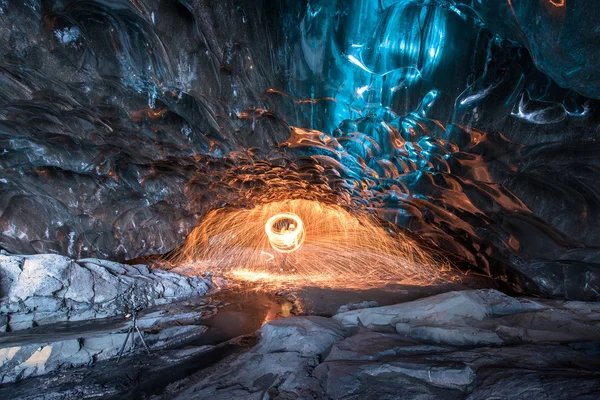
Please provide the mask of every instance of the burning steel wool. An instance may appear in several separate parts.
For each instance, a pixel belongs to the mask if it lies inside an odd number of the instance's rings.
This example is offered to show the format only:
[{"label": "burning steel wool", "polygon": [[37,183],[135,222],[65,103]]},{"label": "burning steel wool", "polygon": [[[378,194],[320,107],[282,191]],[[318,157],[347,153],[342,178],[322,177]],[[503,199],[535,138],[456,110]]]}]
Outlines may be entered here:
[{"label": "burning steel wool", "polygon": [[386,231],[371,215],[350,213],[341,207],[310,200],[286,200],[258,205],[251,209],[219,209],[211,211],[199,226],[192,232],[174,260],[179,265],[185,265],[196,273],[211,272],[230,277],[246,280],[284,281],[295,284],[323,284],[337,286],[352,286],[353,282],[408,282],[412,283],[429,282],[438,279],[445,264],[433,258],[420,249],[416,243],[401,233]]},{"label": "burning steel wool", "polygon": [[265,232],[273,249],[282,253],[290,253],[299,249],[304,241],[304,227],[301,219],[297,215],[290,213],[283,213],[275,215],[269,219],[265,225]]}]

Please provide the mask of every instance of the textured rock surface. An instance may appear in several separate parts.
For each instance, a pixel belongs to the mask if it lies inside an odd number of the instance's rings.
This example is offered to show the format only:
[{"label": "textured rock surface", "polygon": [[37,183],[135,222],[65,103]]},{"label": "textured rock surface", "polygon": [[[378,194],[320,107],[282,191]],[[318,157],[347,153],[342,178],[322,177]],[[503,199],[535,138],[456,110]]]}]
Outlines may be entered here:
[{"label": "textured rock surface", "polygon": [[[72,358],[64,364],[86,362],[82,349],[97,351],[92,332],[98,335],[97,343],[112,351],[111,337],[89,327],[66,335],[55,332],[61,337],[36,348],[25,348],[36,339],[12,339],[2,338],[4,347],[23,346],[23,357],[12,350],[1,355],[16,360],[9,366],[0,366],[0,370],[10,378],[22,370],[31,377],[20,383],[0,386],[0,397],[25,400],[71,399],[92,398],[108,394],[117,398],[188,399],[208,398],[221,399],[420,399],[574,399],[596,399],[600,394],[600,330],[599,304],[552,301],[524,298],[515,299],[495,291],[480,290],[447,293],[396,305],[349,311],[332,318],[314,317],[294,317],[268,322],[261,329],[257,339],[245,337],[220,345],[188,344],[185,349],[172,349],[178,335],[183,339],[195,334],[193,313],[183,301],[160,312],[152,311],[142,316],[140,323],[148,339],[161,346],[161,334],[170,338],[169,350],[154,352],[151,357],[138,356],[127,359],[115,369],[114,361],[98,361],[93,368],[59,369],[47,374],[64,355]],[[395,327],[400,319],[412,328],[398,334]],[[421,335],[430,328],[447,329],[445,334]],[[357,314],[372,329],[357,327]],[[490,334],[496,334],[500,341],[490,346]],[[85,338],[76,346],[72,339],[79,336]],[[184,325],[181,330],[172,330],[178,321]],[[126,326],[121,318],[117,324],[121,329]],[[50,362],[36,363],[47,356]]]},{"label": "textured rock surface", "polygon": [[[79,323],[64,324],[55,324],[37,328],[27,332],[14,332],[0,336],[0,383],[7,383],[42,375],[50,374],[60,370],[84,366],[91,366],[100,361],[116,358],[127,336],[127,331],[132,324],[131,320],[119,316],[98,321],[83,321]],[[198,300],[194,307],[184,306],[173,307],[178,311],[158,309],[140,315],[137,325],[144,336],[144,340],[151,350],[155,350],[175,346],[204,334],[208,328],[198,323],[212,314],[207,301]],[[135,346],[138,352],[143,351],[143,345],[138,335],[134,333]],[[131,336],[126,346],[127,354],[131,349]],[[197,310],[198,306],[205,310]]]},{"label": "textured rock surface", "polygon": [[394,331],[402,335],[417,340],[461,346],[509,345],[516,343],[560,342],[579,341],[594,341],[600,338],[600,303],[568,302],[512,298],[494,290],[475,290],[471,291],[450,292],[404,304],[352,311],[339,314],[333,317],[347,326],[361,326],[378,331],[387,332]]},{"label": "textured rock surface", "polygon": [[337,314],[348,311],[369,308],[378,307],[379,305],[380,304],[375,301],[361,301],[363,302],[356,303],[352,303],[343,305],[338,309]]},{"label": "textured rock surface", "polygon": [[[191,374],[233,353],[240,354],[256,343],[253,333],[266,321],[277,317],[276,313],[288,310],[283,299],[256,292],[231,293],[226,290],[207,297],[195,297],[142,311],[139,315],[138,324],[152,350],[150,355],[146,354],[136,336],[136,352],[130,353],[128,348],[118,364],[114,358],[130,320],[126,320],[121,316],[101,320],[61,323],[0,335],[0,347],[8,359],[6,363],[0,362],[0,374],[8,380],[17,379],[15,383],[0,385],[0,399],[76,399],[114,396],[118,398],[145,398],[154,393],[159,393],[170,383],[187,377]],[[17,374],[24,369],[25,358],[30,357],[41,347],[51,354],[47,361],[27,371],[27,378]],[[66,343],[72,343],[72,358],[61,358],[60,347]],[[305,324],[303,328],[317,337],[317,325]],[[77,367],[79,361],[86,362],[86,352],[93,356],[90,363]],[[293,333],[293,329],[287,329],[286,333],[293,334],[295,339],[302,339],[302,332]],[[72,342],[75,338],[78,342],[78,348]],[[315,348],[307,348],[305,352],[311,352]],[[337,322],[330,322],[335,326],[340,326]],[[14,347],[22,347],[16,353]]]},{"label": "textured rock surface", "polygon": [[317,398],[377,399],[419,399],[452,398],[486,399],[493,398],[528,399],[551,398],[555,399],[594,398],[600,394],[599,372],[600,354],[595,346],[547,345],[521,345],[497,348],[484,346],[462,350],[448,345],[417,342],[400,335],[362,330],[350,338],[336,344],[328,357],[314,369],[313,375],[324,389]]},{"label": "textured rock surface", "polygon": [[242,355],[229,365],[225,365],[214,373],[196,383],[179,395],[184,398],[242,399],[262,399],[274,396],[279,392],[289,392],[291,396],[305,397],[315,393],[317,382],[310,374],[313,369],[329,351],[331,347],[345,336],[345,332],[337,321],[321,317],[292,317],[268,323],[261,328],[261,339],[259,344],[250,351]]},{"label": "textured rock surface", "polygon": [[278,398],[283,399],[425,399],[448,398],[487,399],[493,398],[536,399],[542,398],[565,399],[579,398],[590,399],[600,397],[600,303],[562,302],[510,297],[493,290],[479,290],[447,293],[392,306],[370,308],[344,312],[331,319],[312,317],[295,317],[268,323],[262,327],[259,345],[233,360],[218,364],[207,373],[201,373],[169,387],[161,398],[192,399],[202,397],[221,399],[239,398],[250,399]]},{"label": "textured rock surface", "polygon": [[204,295],[214,288],[211,280],[198,277],[187,277],[161,270],[150,270],[144,265],[126,265],[98,259],[88,259],[74,260],[58,255],[40,255],[24,256],[0,254],[0,309],[4,322],[0,319],[0,329],[20,330],[62,321],[76,321],[102,318],[124,313],[130,308],[134,299],[142,307],[165,304],[186,297]]}]

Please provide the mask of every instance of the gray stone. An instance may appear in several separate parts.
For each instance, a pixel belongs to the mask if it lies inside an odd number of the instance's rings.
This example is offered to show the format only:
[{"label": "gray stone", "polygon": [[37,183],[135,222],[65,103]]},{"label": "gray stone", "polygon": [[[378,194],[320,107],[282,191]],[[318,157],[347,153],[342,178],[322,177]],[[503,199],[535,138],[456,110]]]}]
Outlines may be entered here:
[{"label": "gray stone", "polygon": [[[411,338],[424,341],[455,346],[484,346],[506,344],[521,342],[543,342],[547,341],[566,342],[573,340],[593,340],[600,332],[597,326],[600,314],[595,306],[585,306],[579,302],[561,302],[537,299],[513,298],[494,290],[477,290],[473,291],[451,292],[411,302],[390,306],[357,310],[338,314],[333,318],[348,326],[362,326],[379,331],[396,332]],[[582,310],[579,315],[574,310]]]},{"label": "gray stone", "polygon": [[67,257],[45,254],[41,255],[27,256],[24,262],[22,271],[17,280],[9,290],[9,299],[13,302],[26,299],[31,296],[51,296],[56,292],[63,288],[63,273],[71,261]]},{"label": "gray stone", "polygon": [[[382,330],[383,315],[388,319],[388,328],[394,331],[400,323],[413,330],[409,335],[376,331],[348,323],[345,330],[339,321],[320,317],[295,317],[269,322],[262,327],[256,345],[246,351],[233,352],[209,368],[190,374],[167,386],[154,399],[294,399],[473,399],[594,399],[600,396],[600,346],[598,333],[600,304],[511,298],[493,291],[466,291],[437,296],[393,306],[351,311],[352,315],[369,311],[375,313],[369,326]],[[65,342],[64,350],[56,351],[57,359],[69,357],[77,362],[65,361],[63,368],[53,361],[54,349],[42,370],[33,370],[38,364],[31,362],[27,373],[34,376],[78,364],[85,365],[85,359],[113,359],[127,323],[120,323],[109,332],[88,333],[79,343],[81,351],[71,342],[79,334],[67,338],[54,335],[51,343],[19,344],[20,350],[6,350],[13,353],[0,368],[0,380],[6,364],[6,376],[15,377],[13,371],[46,345],[57,349],[59,342]],[[122,375],[112,364],[104,363],[92,369],[56,374],[35,382],[55,389],[47,392],[51,398],[77,398],[81,393],[110,394],[114,397],[126,397],[133,384],[141,391],[142,369],[121,380],[115,378]],[[155,334],[144,333],[147,343],[154,348],[175,346],[204,333],[205,327],[186,325],[195,319],[191,300],[140,316],[140,325]],[[158,354],[137,363],[146,367],[151,362],[175,366],[178,355],[203,352],[201,347],[172,354],[168,360]],[[491,333],[502,340],[492,346],[481,342],[474,346],[468,345],[470,328],[480,339]],[[426,320],[412,316],[400,322],[390,310],[403,310],[405,318],[412,309],[421,307]],[[27,385],[0,387],[0,395],[11,394],[10,390]],[[469,308],[473,299],[483,308],[474,311]],[[462,305],[465,309],[453,310],[446,302]],[[115,374],[107,377],[107,368]]]},{"label": "gray stone", "polygon": [[176,345],[202,335],[209,329],[205,326],[201,325],[187,325],[183,326],[175,326],[166,328],[162,330],[157,334],[150,337],[147,341],[154,348],[164,348]]},{"label": "gray stone", "polygon": [[86,320],[90,320],[98,318],[98,314],[96,310],[92,309],[88,309],[86,310],[81,310],[68,316],[68,320],[73,322]]},{"label": "gray stone", "polygon": [[6,332],[8,327],[8,316],[3,314],[0,314],[0,333]]},{"label": "gray stone", "polygon": [[186,297],[204,295],[215,287],[209,279],[198,277],[183,277],[168,271],[150,270],[144,265],[131,266],[98,259],[81,260],[79,264],[65,257],[54,255],[12,256],[1,254],[0,259],[0,276],[8,297],[0,298],[0,312],[8,315],[8,328],[14,330],[32,328],[35,324],[42,325],[66,320],[77,321],[92,318],[103,318],[125,312],[133,290],[138,303],[144,307],[168,303]]},{"label": "gray stone", "polygon": [[0,299],[8,296],[10,288],[17,280],[22,271],[22,266],[24,259],[21,257],[8,256],[2,254],[0,257]]},{"label": "gray stone", "polygon": [[345,335],[340,324],[336,321],[320,317],[309,316],[307,317],[294,317],[273,321],[265,324],[261,330],[261,338],[260,351],[264,353],[291,352],[295,352],[305,356],[319,355],[327,351],[336,342],[343,338]]},{"label": "gray stone", "polygon": [[[64,337],[49,334],[38,336],[39,342],[29,343],[25,340],[6,346],[0,347],[0,383],[8,383],[36,376],[48,374],[58,370],[89,365],[99,361],[111,359],[117,357],[127,334],[122,330],[128,328],[131,322],[110,327],[119,331],[100,331],[82,332],[83,337],[72,337],[75,335],[63,335]],[[159,349],[175,346],[205,333],[207,329],[205,326],[187,325],[179,326],[175,325],[163,329],[156,333],[149,334],[145,333],[144,338],[148,346],[152,349]],[[137,351],[143,351],[143,346],[140,339],[134,335]],[[127,352],[131,351],[129,341],[126,347]]]},{"label": "gray stone", "polygon": [[179,287],[176,283],[167,280],[163,280],[165,281],[161,282],[161,287],[163,288],[163,292],[162,295],[166,298],[170,298],[175,297],[180,288]]},{"label": "gray stone", "polygon": [[310,317],[295,317],[271,322],[264,325],[260,333],[260,342],[252,349],[233,360],[227,359],[205,374],[163,397],[181,399],[209,398],[214,399],[244,398],[253,399],[412,399],[467,398],[471,399],[510,398],[528,399],[549,398],[565,399],[578,398],[597,398],[600,393],[600,326],[599,303],[583,303],[509,297],[492,289],[449,293],[391,306],[354,310],[333,317],[347,327],[346,335],[339,325],[329,325],[326,320]]},{"label": "gray stone", "polygon": [[[33,319],[36,325],[46,325],[68,320],[69,318],[69,311],[63,308],[56,311],[34,312]],[[12,329],[12,323],[11,326]]]},{"label": "gray stone", "polygon": [[591,400],[600,398],[600,388],[598,384],[600,377],[592,372],[584,371],[568,371],[549,374],[545,371],[515,370],[516,369],[495,368],[487,371],[481,384],[477,386],[466,400],[513,399],[526,399],[535,400],[544,398],[551,399],[587,399]]},{"label": "gray stone", "polygon": [[34,313],[28,313],[20,314],[16,313],[8,315],[9,322],[9,326],[11,330],[19,330],[28,329],[34,326]]},{"label": "gray stone", "polygon": [[336,314],[337,314],[349,311],[367,308],[379,307],[379,303],[375,301],[361,301],[363,302],[347,304],[340,306]]},{"label": "gray stone", "polygon": [[132,267],[138,270],[141,275],[150,275],[150,272],[147,266],[142,264],[135,264],[137,265],[133,265]]},{"label": "gray stone", "polygon": [[86,258],[84,259],[80,259],[76,261],[83,265],[87,265],[88,263],[97,265],[107,269],[111,271],[116,274],[122,275],[127,273],[126,269],[120,264],[116,262],[105,260],[94,258]]},{"label": "gray stone", "polygon": [[87,269],[82,267],[76,263],[72,263],[69,270],[70,273],[69,278],[69,286],[65,294],[65,299],[69,299],[78,302],[90,302],[94,296],[94,281],[91,272]]},{"label": "gray stone", "polygon": [[116,299],[119,294],[125,292],[126,285],[122,284],[117,278],[109,274],[100,275],[95,272],[92,272],[94,293],[93,303],[105,303],[112,300]]},{"label": "gray stone", "polygon": [[160,311],[156,311],[143,315],[138,318],[138,326],[142,329],[153,329],[164,326],[176,321],[180,324],[194,324],[203,319],[203,311],[197,311],[178,313],[170,313],[166,310],[162,310]]},{"label": "gray stone", "polygon": [[405,323],[399,323],[394,326],[398,333],[414,339],[430,342],[451,345],[455,346],[498,345],[502,344],[503,342],[498,333],[470,327],[459,327],[453,326],[447,327],[425,326],[415,326]]},{"label": "gray stone", "polygon": [[[310,317],[294,317],[270,322],[264,325],[260,332],[261,341],[258,345],[222,369],[214,376],[210,376],[195,383],[180,394],[180,398],[210,398],[214,400],[238,398],[249,399],[264,399],[271,389],[277,388],[284,398],[310,398],[310,393],[319,391],[318,381],[311,376],[311,372],[334,344],[346,335],[338,322],[326,318]],[[286,397],[289,393],[293,397]]]},{"label": "gray stone", "polygon": [[377,361],[396,356],[413,356],[435,352],[440,353],[453,351],[450,346],[430,345],[423,344],[418,341],[393,333],[384,333],[371,331],[361,327],[356,333],[341,341],[335,344],[327,357],[327,361],[336,361],[340,360],[357,361]]},{"label": "gray stone", "polygon": [[148,275],[148,273],[145,273],[135,266],[131,265],[127,265],[125,263],[122,267],[126,269],[128,275],[131,276],[141,276]]},{"label": "gray stone", "polygon": [[55,297],[49,296],[36,296],[27,298],[23,303],[26,308],[32,311],[48,312],[51,311],[53,312],[59,310],[63,304],[63,300]]},{"label": "gray stone", "polygon": [[397,323],[410,322],[426,323],[432,321],[449,325],[456,323],[461,324],[467,319],[475,321],[484,319],[491,316],[506,315],[545,308],[544,306],[531,300],[511,298],[495,290],[477,290],[473,291],[450,292],[411,302],[389,306],[351,311],[336,315],[333,319],[340,320],[344,325],[351,326],[361,325],[373,329],[387,329]]}]

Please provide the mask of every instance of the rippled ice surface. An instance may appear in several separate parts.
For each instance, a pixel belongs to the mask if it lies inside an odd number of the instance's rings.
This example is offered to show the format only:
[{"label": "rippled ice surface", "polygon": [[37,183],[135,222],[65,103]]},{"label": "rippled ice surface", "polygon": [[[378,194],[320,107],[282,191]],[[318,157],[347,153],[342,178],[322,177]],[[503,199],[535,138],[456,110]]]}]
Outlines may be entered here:
[{"label": "rippled ice surface", "polygon": [[547,0],[522,5],[509,1],[218,1],[0,1],[0,247],[19,253],[54,252],[76,257],[101,257],[121,260],[171,251],[209,210],[221,206],[250,207],[258,202],[294,197],[339,203],[356,212],[369,212],[404,229],[463,268],[494,277],[503,288],[552,296],[586,299],[599,297],[600,195],[598,109],[600,93],[598,7],[592,0],[578,4]]}]

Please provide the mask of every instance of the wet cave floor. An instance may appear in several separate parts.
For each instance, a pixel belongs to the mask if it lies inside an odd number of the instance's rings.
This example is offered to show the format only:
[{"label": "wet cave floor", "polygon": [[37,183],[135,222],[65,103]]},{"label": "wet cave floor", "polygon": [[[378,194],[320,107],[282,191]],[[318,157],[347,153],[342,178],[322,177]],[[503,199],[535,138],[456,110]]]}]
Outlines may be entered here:
[{"label": "wet cave floor", "polygon": [[[26,379],[0,386],[0,398],[26,399],[51,397],[66,398],[137,398],[141,399],[165,395],[165,390],[175,391],[213,373],[215,368],[228,363],[257,344],[257,333],[265,323],[293,316],[313,316],[332,317],[343,305],[367,303],[361,307],[382,306],[401,303],[452,291],[493,287],[493,282],[482,277],[465,275],[460,281],[428,286],[417,286],[394,284],[366,289],[330,288],[313,286],[278,289],[272,285],[254,282],[229,282],[227,286],[208,296],[194,297],[166,305],[152,307],[139,313],[139,321],[151,320],[157,314],[172,314],[176,324],[188,314],[197,314],[203,316],[192,323],[208,328],[200,334],[193,334],[171,341],[164,349],[153,350],[147,355],[138,339],[134,353],[127,349],[119,362],[114,358],[95,362],[90,366],[56,371],[50,374]],[[85,337],[118,330],[124,321],[123,315],[104,319],[61,323],[37,327],[30,331],[23,331],[0,338],[1,347],[44,342],[45,336],[68,338]]]}]

